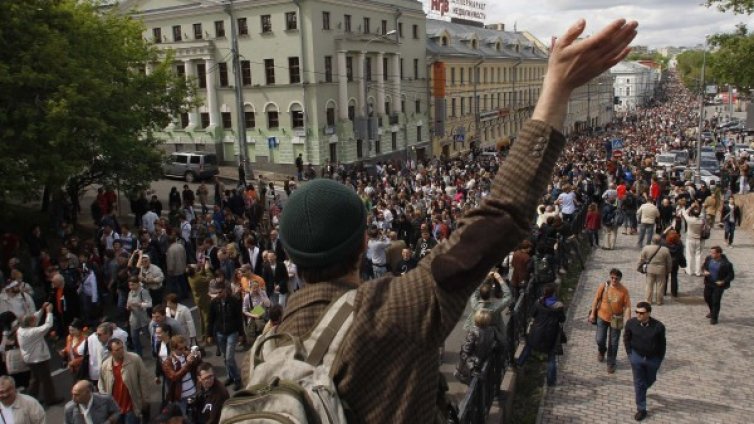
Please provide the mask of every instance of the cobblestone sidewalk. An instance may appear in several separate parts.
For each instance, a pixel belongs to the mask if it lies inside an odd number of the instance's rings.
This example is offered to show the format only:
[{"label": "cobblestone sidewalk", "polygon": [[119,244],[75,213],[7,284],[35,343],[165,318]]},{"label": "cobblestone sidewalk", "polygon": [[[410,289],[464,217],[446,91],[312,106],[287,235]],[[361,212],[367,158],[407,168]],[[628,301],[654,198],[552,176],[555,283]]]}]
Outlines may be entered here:
[{"label": "cobblestone sidewalk", "polygon": [[[712,326],[705,317],[708,309],[703,299],[702,278],[679,273],[679,298],[665,297],[665,305],[653,307],[652,316],[663,322],[667,330],[667,353],[656,382],[647,395],[649,415],[645,422],[662,423],[746,424],[754,422],[754,379],[749,375],[754,364],[754,287],[754,235],[742,229],[737,230],[734,248],[724,248],[722,229],[715,228],[702,250],[705,257],[712,245],[719,244],[734,265],[736,277],[724,295],[718,325]],[[569,341],[560,360],[557,386],[548,389],[539,411],[538,423],[623,423],[634,422],[635,405],[631,371],[622,343],[619,349],[617,373],[607,375],[605,364],[598,362],[594,327],[587,323],[587,314],[598,284],[606,280],[610,268],[617,267],[624,273],[623,282],[629,289],[633,306],[643,298],[644,276],[636,271],[639,251],[635,246],[637,237],[619,234],[617,249],[613,251],[597,249],[588,263],[570,307],[566,328]]]}]

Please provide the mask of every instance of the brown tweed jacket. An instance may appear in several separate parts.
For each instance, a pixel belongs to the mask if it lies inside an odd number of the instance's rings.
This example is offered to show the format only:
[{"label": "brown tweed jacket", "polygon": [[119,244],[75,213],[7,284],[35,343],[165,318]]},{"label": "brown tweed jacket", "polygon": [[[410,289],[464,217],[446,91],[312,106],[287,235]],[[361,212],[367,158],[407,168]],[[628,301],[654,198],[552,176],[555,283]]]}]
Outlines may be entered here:
[{"label": "brown tweed jacket", "polygon": [[[489,270],[520,242],[528,232],[538,199],[550,178],[556,160],[565,144],[564,136],[543,122],[529,121],[520,132],[519,137],[494,180],[491,194],[480,207],[466,215],[448,241],[439,244],[411,272],[399,277],[389,276],[359,285],[355,301],[355,320],[334,363],[334,379],[340,395],[352,410],[355,421],[366,423],[404,423],[421,424],[434,422],[437,416],[438,368],[438,349],[459,320],[469,297]],[[291,296],[279,331],[305,338],[331,303],[349,288],[345,283],[332,282],[308,285]]]}]

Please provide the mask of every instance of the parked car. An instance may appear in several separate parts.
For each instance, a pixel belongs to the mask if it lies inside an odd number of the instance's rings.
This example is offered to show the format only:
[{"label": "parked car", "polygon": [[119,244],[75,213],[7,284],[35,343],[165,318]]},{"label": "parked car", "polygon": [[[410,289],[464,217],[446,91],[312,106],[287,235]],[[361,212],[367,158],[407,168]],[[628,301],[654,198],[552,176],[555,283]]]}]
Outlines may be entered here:
[{"label": "parked car", "polygon": [[192,182],[196,180],[210,178],[219,173],[218,162],[216,155],[212,153],[202,152],[176,152],[170,154],[163,167],[163,172],[165,176],[182,178],[187,182]]},{"label": "parked car", "polygon": [[720,178],[711,173],[709,170],[705,169],[701,169],[700,176],[701,174],[701,179],[707,186],[711,188],[714,186],[718,186],[720,183]]},{"label": "parked car", "polygon": [[673,153],[663,153],[655,156],[655,160],[656,166],[662,168],[671,167],[677,163],[677,156]]},{"label": "parked car", "polygon": [[710,160],[702,156],[701,160],[700,165],[701,170],[706,170],[715,175],[720,176],[720,167],[718,161],[715,159]]},{"label": "parked car", "polygon": [[673,150],[668,153],[672,153],[676,155],[676,163],[683,165],[685,165],[688,163],[690,156],[688,151],[686,150]]}]

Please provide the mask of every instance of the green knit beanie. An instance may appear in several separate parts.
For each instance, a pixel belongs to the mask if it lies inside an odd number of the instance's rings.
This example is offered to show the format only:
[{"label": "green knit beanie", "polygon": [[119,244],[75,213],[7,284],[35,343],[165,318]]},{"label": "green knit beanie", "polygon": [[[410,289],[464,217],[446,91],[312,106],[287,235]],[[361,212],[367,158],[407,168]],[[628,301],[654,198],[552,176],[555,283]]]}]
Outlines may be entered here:
[{"label": "green knit beanie", "polygon": [[307,183],[293,193],[285,205],[280,221],[280,239],[289,257],[297,266],[309,268],[319,268],[331,265],[343,259],[347,254],[359,249],[364,241],[366,222],[366,209],[357,194],[340,183],[327,179],[318,179]]}]

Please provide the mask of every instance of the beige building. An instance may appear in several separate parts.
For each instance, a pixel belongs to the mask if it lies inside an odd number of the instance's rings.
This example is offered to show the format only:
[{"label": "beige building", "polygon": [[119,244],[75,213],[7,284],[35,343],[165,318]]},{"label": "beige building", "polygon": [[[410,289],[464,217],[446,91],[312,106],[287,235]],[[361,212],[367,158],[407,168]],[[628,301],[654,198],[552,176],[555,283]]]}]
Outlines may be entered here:
[{"label": "beige building", "polygon": [[236,90],[231,47],[232,17],[239,37],[240,75],[249,159],[257,168],[289,170],[300,153],[305,163],[321,164],[328,160],[347,162],[377,160],[391,156],[404,157],[407,151],[420,152],[430,143],[426,114],[427,83],[425,20],[420,3],[401,0],[349,1],[317,0],[283,2],[275,0],[237,0],[233,1],[197,0],[126,0],[119,4],[121,11],[141,20],[145,26],[144,37],[166,52],[172,52],[175,72],[196,80],[202,105],[180,116],[159,135],[168,152],[190,150],[216,151],[225,163],[236,163],[239,153]]},{"label": "beige building", "polygon": [[543,78],[547,68],[548,53],[522,33],[460,24],[436,20],[427,20],[427,48],[428,64],[431,68],[430,95],[430,118],[433,123],[432,134],[433,154],[449,156],[470,149],[472,142],[481,147],[494,145],[505,137],[515,137],[525,120],[530,117],[541,90]]},{"label": "beige building", "polygon": [[614,98],[613,94],[614,78],[609,70],[573,91],[569,100],[566,118],[564,125],[564,134],[568,135],[580,131],[602,128],[613,120],[614,112]]}]

